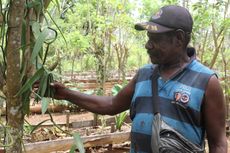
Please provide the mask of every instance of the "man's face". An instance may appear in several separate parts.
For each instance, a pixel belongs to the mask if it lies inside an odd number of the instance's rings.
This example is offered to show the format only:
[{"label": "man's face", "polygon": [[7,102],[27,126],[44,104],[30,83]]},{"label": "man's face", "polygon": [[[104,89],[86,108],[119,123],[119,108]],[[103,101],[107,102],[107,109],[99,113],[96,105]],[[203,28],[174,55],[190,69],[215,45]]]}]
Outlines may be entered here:
[{"label": "man's face", "polygon": [[176,40],[175,31],[171,32],[163,33],[158,34],[156,33],[151,33],[147,32],[147,35],[149,39],[146,44],[145,47],[146,48],[152,63],[157,64],[164,64],[168,65],[169,64],[173,64],[175,60],[177,60],[178,57],[177,56],[178,48],[176,44],[177,41]]}]

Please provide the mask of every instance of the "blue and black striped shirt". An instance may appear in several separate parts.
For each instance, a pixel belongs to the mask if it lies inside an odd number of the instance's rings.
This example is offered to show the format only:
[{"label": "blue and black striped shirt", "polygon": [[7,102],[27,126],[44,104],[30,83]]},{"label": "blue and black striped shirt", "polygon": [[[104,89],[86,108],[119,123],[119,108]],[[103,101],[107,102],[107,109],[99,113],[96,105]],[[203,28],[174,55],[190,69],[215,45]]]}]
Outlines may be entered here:
[{"label": "blue and black striped shirt", "polygon": [[[215,74],[214,72],[194,59],[190,64],[185,67],[183,71],[168,81],[164,81],[161,77],[158,80],[159,106],[162,118],[165,122],[183,135],[189,140],[194,143],[201,146],[204,142],[204,128],[202,124],[201,110],[202,102],[208,82],[211,76]],[[153,114],[151,76],[155,65],[149,64],[140,69],[138,72],[135,88],[135,92],[132,101],[130,109],[130,115],[132,120],[131,141],[131,153],[137,152],[140,153],[151,153],[151,137]]]}]

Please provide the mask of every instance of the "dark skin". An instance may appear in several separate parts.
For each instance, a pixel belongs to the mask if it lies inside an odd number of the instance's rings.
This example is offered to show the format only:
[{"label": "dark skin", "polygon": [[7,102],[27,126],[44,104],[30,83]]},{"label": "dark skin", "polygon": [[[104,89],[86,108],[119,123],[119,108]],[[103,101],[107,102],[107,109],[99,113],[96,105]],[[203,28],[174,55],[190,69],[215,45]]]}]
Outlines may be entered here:
[{"label": "dark skin", "polygon": [[[171,33],[163,33],[159,34],[153,33],[147,33],[149,39],[145,46],[152,62],[159,65],[160,69],[160,73],[161,77],[167,80],[180,69],[186,65],[190,60],[186,52],[185,35],[183,31],[179,30]],[[225,134],[225,107],[222,89],[216,76],[212,76],[209,81],[207,87],[203,100],[202,111],[202,117],[204,122],[204,126],[206,130],[209,148],[209,153],[227,153],[227,142]],[[103,96],[89,95],[74,91],[67,88],[63,85],[59,83],[52,84],[52,87],[56,89],[55,99],[64,99],[69,101],[77,105],[90,111],[95,113],[102,114],[114,115],[129,109],[134,92],[135,86],[135,82],[136,76],[115,96]]]}]

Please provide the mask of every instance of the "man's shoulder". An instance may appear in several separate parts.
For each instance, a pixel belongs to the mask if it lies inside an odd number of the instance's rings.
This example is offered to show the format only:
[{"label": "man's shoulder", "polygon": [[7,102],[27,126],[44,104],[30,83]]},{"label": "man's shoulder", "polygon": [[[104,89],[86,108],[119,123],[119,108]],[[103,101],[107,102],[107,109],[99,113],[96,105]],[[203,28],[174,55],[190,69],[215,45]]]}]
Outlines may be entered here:
[{"label": "man's shoulder", "polygon": [[210,74],[211,75],[215,73],[214,71],[207,66],[206,66],[200,62],[196,60],[192,60],[194,61],[190,64],[189,68],[190,70],[202,73]]},{"label": "man's shoulder", "polygon": [[154,70],[154,68],[158,65],[156,64],[146,64],[139,68],[139,71],[148,70],[149,71],[150,69],[150,71]]},{"label": "man's shoulder", "polygon": [[153,64],[147,64],[143,65],[140,69],[140,70],[143,69],[152,69],[157,65]]},{"label": "man's shoulder", "polygon": [[143,66],[138,70],[137,74],[137,78],[138,80],[142,80],[145,79],[143,80],[149,79],[153,72],[154,68],[156,65],[152,64],[147,64]]}]

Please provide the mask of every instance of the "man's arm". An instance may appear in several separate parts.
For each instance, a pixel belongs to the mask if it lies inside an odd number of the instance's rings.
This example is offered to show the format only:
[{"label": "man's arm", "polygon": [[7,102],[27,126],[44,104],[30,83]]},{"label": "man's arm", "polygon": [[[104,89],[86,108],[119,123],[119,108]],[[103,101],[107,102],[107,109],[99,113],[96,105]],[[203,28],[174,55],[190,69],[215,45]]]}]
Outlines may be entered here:
[{"label": "man's arm", "polygon": [[104,96],[88,95],[77,91],[71,90],[67,88],[63,85],[59,83],[55,83],[51,86],[55,89],[55,93],[54,98],[57,99],[61,100],[61,99],[69,101],[87,110],[95,113],[102,114],[114,115],[121,112],[126,110],[129,109],[134,91],[135,87],[135,80],[136,76],[115,96]]},{"label": "man's arm", "polygon": [[209,81],[205,95],[203,106],[203,111],[205,127],[207,135],[209,149],[209,153],[227,153],[227,143],[225,127],[225,106],[223,92],[216,76],[212,76]]}]

